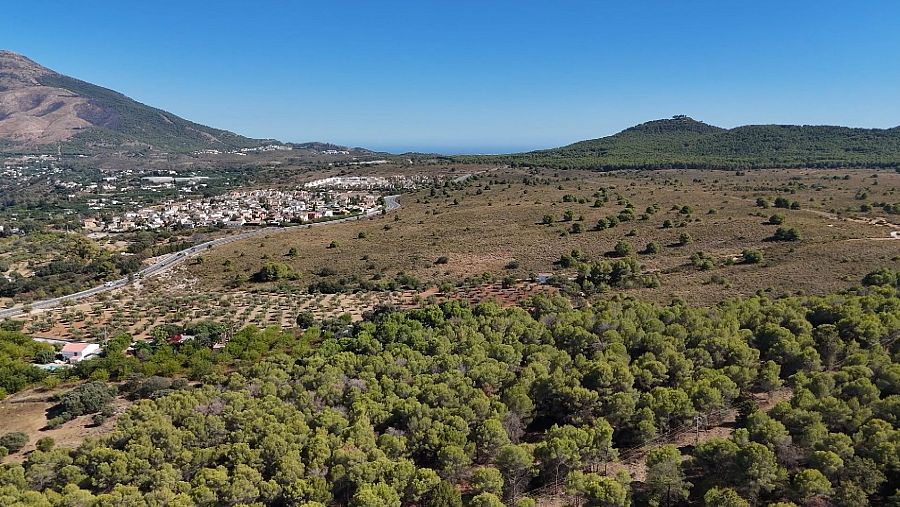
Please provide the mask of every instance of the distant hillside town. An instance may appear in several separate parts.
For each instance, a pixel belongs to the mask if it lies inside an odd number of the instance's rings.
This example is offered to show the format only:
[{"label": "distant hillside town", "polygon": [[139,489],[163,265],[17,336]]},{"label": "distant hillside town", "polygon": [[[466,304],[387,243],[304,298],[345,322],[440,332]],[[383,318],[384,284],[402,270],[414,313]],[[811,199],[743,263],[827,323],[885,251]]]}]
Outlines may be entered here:
[{"label": "distant hillside town", "polygon": [[215,197],[188,201],[172,201],[106,218],[102,217],[84,219],[83,225],[87,232],[122,232],[163,228],[230,227],[276,225],[309,222],[333,217],[367,213],[378,209],[381,205],[381,198],[373,193],[357,191],[335,192],[298,190],[288,191],[263,189],[261,190],[235,191]]},{"label": "distant hillside town", "polygon": [[208,154],[212,155],[225,154],[246,155],[250,153],[259,153],[275,151],[290,151],[294,148],[290,146],[284,145],[269,144],[263,146],[253,147],[249,147],[231,150],[205,149],[197,150],[192,153],[195,155],[201,155]]},{"label": "distant hillside town", "polygon": [[336,189],[377,190],[414,189],[434,183],[436,180],[433,176],[421,175],[408,176],[402,175],[391,175],[389,176],[334,176],[311,181],[304,184],[304,188],[311,189]]}]

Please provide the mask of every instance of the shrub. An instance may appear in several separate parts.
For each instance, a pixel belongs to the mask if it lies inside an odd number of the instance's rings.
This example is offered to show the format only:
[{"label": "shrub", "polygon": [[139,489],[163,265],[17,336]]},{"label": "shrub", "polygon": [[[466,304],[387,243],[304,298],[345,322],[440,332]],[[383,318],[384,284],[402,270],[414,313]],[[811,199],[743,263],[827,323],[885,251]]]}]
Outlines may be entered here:
[{"label": "shrub", "polygon": [[869,273],[863,278],[862,283],[867,286],[884,285],[900,286],[900,272],[896,272],[885,268],[883,268]]},{"label": "shrub", "polygon": [[613,252],[617,257],[625,257],[629,255],[633,252],[633,247],[628,241],[621,240],[616,243]]},{"label": "shrub", "polygon": [[769,217],[768,222],[769,224],[774,225],[780,225],[785,222],[783,221],[785,220],[783,215],[778,214],[774,214]]},{"label": "shrub", "polygon": [[0,331],[20,332],[24,329],[25,321],[19,320],[8,319],[4,319],[0,324]]},{"label": "shrub", "polygon": [[45,427],[49,429],[54,429],[59,427],[67,421],[67,417],[60,415],[49,419]]},{"label": "shrub", "polygon": [[38,439],[36,443],[36,447],[38,451],[46,452],[50,451],[54,447],[55,443],[54,439],[50,437],[43,437]]},{"label": "shrub", "polygon": [[773,241],[796,241],[800,240],[800,235],[798,231],[793,228],[789,228],[779,227],[770,239]]},{"label": "shrub", "polygon": [[435,260],[435,264],[440,265],[446,264],[450,261],[449,260],[448,256],[440,256]]},{"label": "shrub", "polygon": [[749,264],[757,264],[763,261],[763,254],[761,251],[752,249],[745,249],[742,253],[743,262]]},{"label": "shrub", "polygon": [[333,268],[329,266],[323,266],[317,271],[317,275],[321,277],[325,277],[337,275],[337,271]]},{"label": "shrub", "polygon": [[315,318],[312,312],[305,311],[298,314],[296,321],[297,326],[301,328],[306,329],[311,327],[315,325]]},{"label": "shrub", "polygon": [[156,397],[161,393],[171,392],[173,383],[172,378],[157,376],[152,376],[145,378],[138,376],[134,376],[127,381],[122,387],[122,391],[130,394],[130,397],[135,399],[150,398]]},{"label": "shrub", "polygon": [[701,270],[705,271],[710,270],[716,267],[715,261],[703,252],[695,252],[691,257],[691,262],[693,266]]},{"label": "shrub", "polygon": [[113,399],[116,392],[115,388],[101,381],[92,381],[79,386],[62,395],[58,408],[61,412],[61,416],[66,417],[66,420],[82,415],[98,412],[109,405]]},{"label": "shrub", "polygon": [[462,507],[462,499],[459,491],[452,483],[445,481],[441,481],[430,493],[425,504],[426,506],[457,507]]},{"label": "shrub", "polygon": [[472,498],[470,505],[473,507],[503,507],[504,505],[502,501],[495,495],[490,493],[482,493]]},{"label": "shrub", "polygon": [[56,358],[56,353],[51,350],[42,349],[37,351],[34,355],[33,359],[35,363],[41,364],[45,364],[53,362]]},{"label": "shrub", "polygon": [[266,263],[259,271],[253,275],[253,280],[257,282],[268,282],[289,279],[295,279],[296,277],[291,267],[281,263]]},{"label": "shrub", "polygon": [[17,452],[27,444],[29,440],[27,434],[20,432],[11,432],[0,436],[0,447],[3,447],[7,449],[9,453],[13,453]]},{"label": "shrub", "polygon": [[501,494],[502,492],[504,481],[501,473],[495,467],[483,467],[475,470],[471,479],[471,485],[472,489],[475,494],[486,493]]}]

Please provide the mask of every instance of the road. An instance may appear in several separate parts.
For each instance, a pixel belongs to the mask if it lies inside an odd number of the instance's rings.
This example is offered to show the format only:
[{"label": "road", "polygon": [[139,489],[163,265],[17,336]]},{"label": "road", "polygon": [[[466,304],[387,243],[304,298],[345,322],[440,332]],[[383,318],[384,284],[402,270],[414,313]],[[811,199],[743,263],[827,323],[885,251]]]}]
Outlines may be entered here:
[{"label": "road", "polygon": [[[143,279],[158,275],[168,270],[195,255],[207,250],[237,241],[253,237],[275,234],[298,229],[323,226],[359,220],[376,216],[381,213],[381,210],[374,210],[364,214],[330,221],[277,228],[264,228],[235,235],[208,241],[162,257],[153,264],[131,275],[135,279]],[[31,309],[48,309],[58,307],[65,301],[76,301],[102,293],[112,291],[123,287],[129,283],[129,278],[125,277],[89,289],[59,297],[33,302],[28,305]],[[0,311],[0,319],[16,317],[25,313],[25,306],[18,306]],[[386,212],[395,210],[400,208],[398,195],[384,196],[384,208]]]}]

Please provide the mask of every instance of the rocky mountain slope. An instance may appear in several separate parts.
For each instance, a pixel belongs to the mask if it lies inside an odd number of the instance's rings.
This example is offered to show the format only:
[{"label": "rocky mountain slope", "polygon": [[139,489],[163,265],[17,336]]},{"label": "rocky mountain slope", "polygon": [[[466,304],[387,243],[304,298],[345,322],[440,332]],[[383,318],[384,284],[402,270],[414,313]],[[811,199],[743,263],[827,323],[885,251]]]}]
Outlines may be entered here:
[{"label": "rocky mountain slope", "polygon": [[172,152],[184,152],[201,149],[226,149],[256,146],[266,141],[251,139],[227,131],[196,124],[165,111],[140,103],[120,93],[67,76],[46,68],[23,56],[9,51],[0,51],[0,146],[18,148],[60,147],[65,151],[90,153],[98,151],[148,149]]}]

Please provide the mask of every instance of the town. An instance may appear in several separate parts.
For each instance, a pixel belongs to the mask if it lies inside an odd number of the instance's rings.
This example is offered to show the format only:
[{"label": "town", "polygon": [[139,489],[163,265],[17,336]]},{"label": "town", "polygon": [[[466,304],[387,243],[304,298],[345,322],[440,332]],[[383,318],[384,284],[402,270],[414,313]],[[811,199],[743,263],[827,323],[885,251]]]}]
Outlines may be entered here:
[{"label": "town", "polygon": [[[305,183],[303,188],[310,189],[383,190],[411,190],[439,183],[441,179],[432,175],[419,174],[410,176],[406,175],[371,176],[336,176],[319,179]],[[371,163],[382,163],[386,161],[372,161]]]},{"label": "town", "polygon": [[100,216],[84,219],[83,224],[86,232],[123,232],[169,228],[275,226],[290,223],[303,223],[336,217],[370,213],[380,207],[383,200],[377,194],[359,191],[323,191],[259,189],[261,190],[234,191],[218,196],[199,200],[171,201],[109,217]]}]

